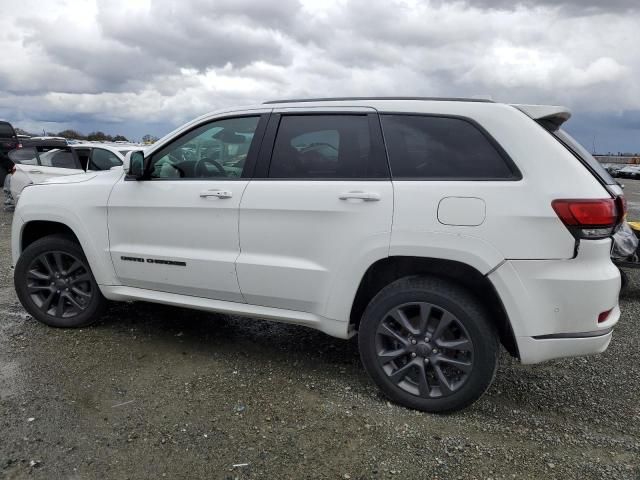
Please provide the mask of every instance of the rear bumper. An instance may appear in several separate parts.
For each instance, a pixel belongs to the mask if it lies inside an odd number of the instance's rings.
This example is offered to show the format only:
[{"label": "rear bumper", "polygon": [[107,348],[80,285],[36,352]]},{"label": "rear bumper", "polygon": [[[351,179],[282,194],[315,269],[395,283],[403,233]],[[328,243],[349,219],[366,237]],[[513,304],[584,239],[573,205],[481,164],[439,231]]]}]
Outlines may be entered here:
[{"label": "rear bumper", "polygon": [[[517,341],[522,363],[530,364],[542,362],[553,359],[566,357],[590,355],[604,352],[607,348],[612,338],[613,327],[602,332],[598,331],[594,332],[586,332],[574,337],[565,334],[536,337],[518,337]],[[617,314],[619,317],[619,308]]]},{"label": "rear bumper", "polygon": [[[620,317],[618,298],[620,287],[620,277],[618,269],[610,260],[611,239],[581,241],[578,255],[574,259],[560,260],[509,260],[488,276],[501,298],[513,329],[522,363],[536,363],[551,359],[603,352],[607,348],[612,336],[612,329]],[[605,321],[598,323],[598,314],[611,310]]]}]

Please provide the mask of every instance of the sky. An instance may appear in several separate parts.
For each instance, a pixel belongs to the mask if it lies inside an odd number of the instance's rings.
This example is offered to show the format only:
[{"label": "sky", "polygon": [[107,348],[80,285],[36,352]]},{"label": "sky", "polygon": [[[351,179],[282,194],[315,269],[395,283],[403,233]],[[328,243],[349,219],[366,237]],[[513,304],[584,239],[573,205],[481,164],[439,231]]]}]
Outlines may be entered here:
[{"label": "sky", "polygon": [[557,104],[569,107],[574,115],[565,127],[591,151],[601,152],[640,151],[640,2],[636,0],[487,0],[460,1],[426,0],[37,0],[0,0],[3,24],[0,34],[0,117],[30,132],[55,131],[71,128],[87,133],[97,130],[138,139],[148,133],[159,137],[198,115],[223,107],[259,103],[269,99],[332,96],[465,96],[489,98],[499,102]]}]

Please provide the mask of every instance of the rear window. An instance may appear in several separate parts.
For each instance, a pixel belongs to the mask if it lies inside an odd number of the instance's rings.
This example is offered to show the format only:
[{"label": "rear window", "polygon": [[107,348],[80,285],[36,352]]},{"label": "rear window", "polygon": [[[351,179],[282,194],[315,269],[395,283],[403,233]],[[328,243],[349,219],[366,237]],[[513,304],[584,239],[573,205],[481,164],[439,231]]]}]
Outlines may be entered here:
[{"label": "rear window", "polygon": [[5,137],[5,138],[9,137],[13,137],[15,134],[14,130],[10,124],[6,123],[0,123],[0,137]]},{"label": "rear window", "polygon": [[32,147],[27,147],[25,148],[19,149],[9,152],[8,156],[13,162],[17,164],[32,165],[38,165],[37,157],[37,153],[36,148]]},{"label": "rear window", "polygon": [[595,175],[605,184],[610,185],[617,185],[617,183],[600,163],[576,140],[560,127],[552,131],[543,124],[552,134],[557,139],[568,149]]},{"label": "rear window", "polygon": [[464,180],[498,180],[519,178],[518,174],[511,167],[503,155],[487,136],[471,122],[461,118],[430,116],[392,114],[394,115],[382,115],[382,125],[388,152],[392,176],[397,179]]},{"label": "rear window", "polygon": [[72,152],[68,150],[52,150],[42,154],[40,156],[41,165],[44,166],[60,168],[76,169],[79,168],[75,161],[74,157]]}]

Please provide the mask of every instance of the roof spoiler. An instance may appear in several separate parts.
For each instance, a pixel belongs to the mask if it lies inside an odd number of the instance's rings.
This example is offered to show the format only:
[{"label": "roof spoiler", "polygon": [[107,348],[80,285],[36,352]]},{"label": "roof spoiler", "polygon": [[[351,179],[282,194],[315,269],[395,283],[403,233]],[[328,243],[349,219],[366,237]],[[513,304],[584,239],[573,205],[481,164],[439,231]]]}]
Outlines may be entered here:
[{"label": "roof spoiler", "polygon": [[512,106],[518,109],[534,120],[548,122],[552,124],[557,128],[558,128],[571,117],[571,113],[569,109],[563,106],[541,105],[512,104]]}]

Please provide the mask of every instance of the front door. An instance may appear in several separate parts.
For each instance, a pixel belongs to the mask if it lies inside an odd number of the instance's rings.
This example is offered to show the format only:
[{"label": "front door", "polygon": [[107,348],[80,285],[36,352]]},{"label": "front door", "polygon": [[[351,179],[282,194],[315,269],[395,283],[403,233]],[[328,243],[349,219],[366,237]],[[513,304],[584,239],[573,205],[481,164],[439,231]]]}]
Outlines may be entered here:
[{"label": "front door", "polygon": [[147,179],[138,181],[124,177],[116,185],[109,199],[109,235],[111,254],[116,273],[123,285],[161,291],[236,302],[243,302],[238,285],[234,263],[239,253],[238,222],[240,200],[248,182],[247,176],[257,152],[261,135],[255,134],[262,130],[267,118],[257,114],[252,116],[232,117],[214,120],[196,127],[175,139],[151,151]]}]

